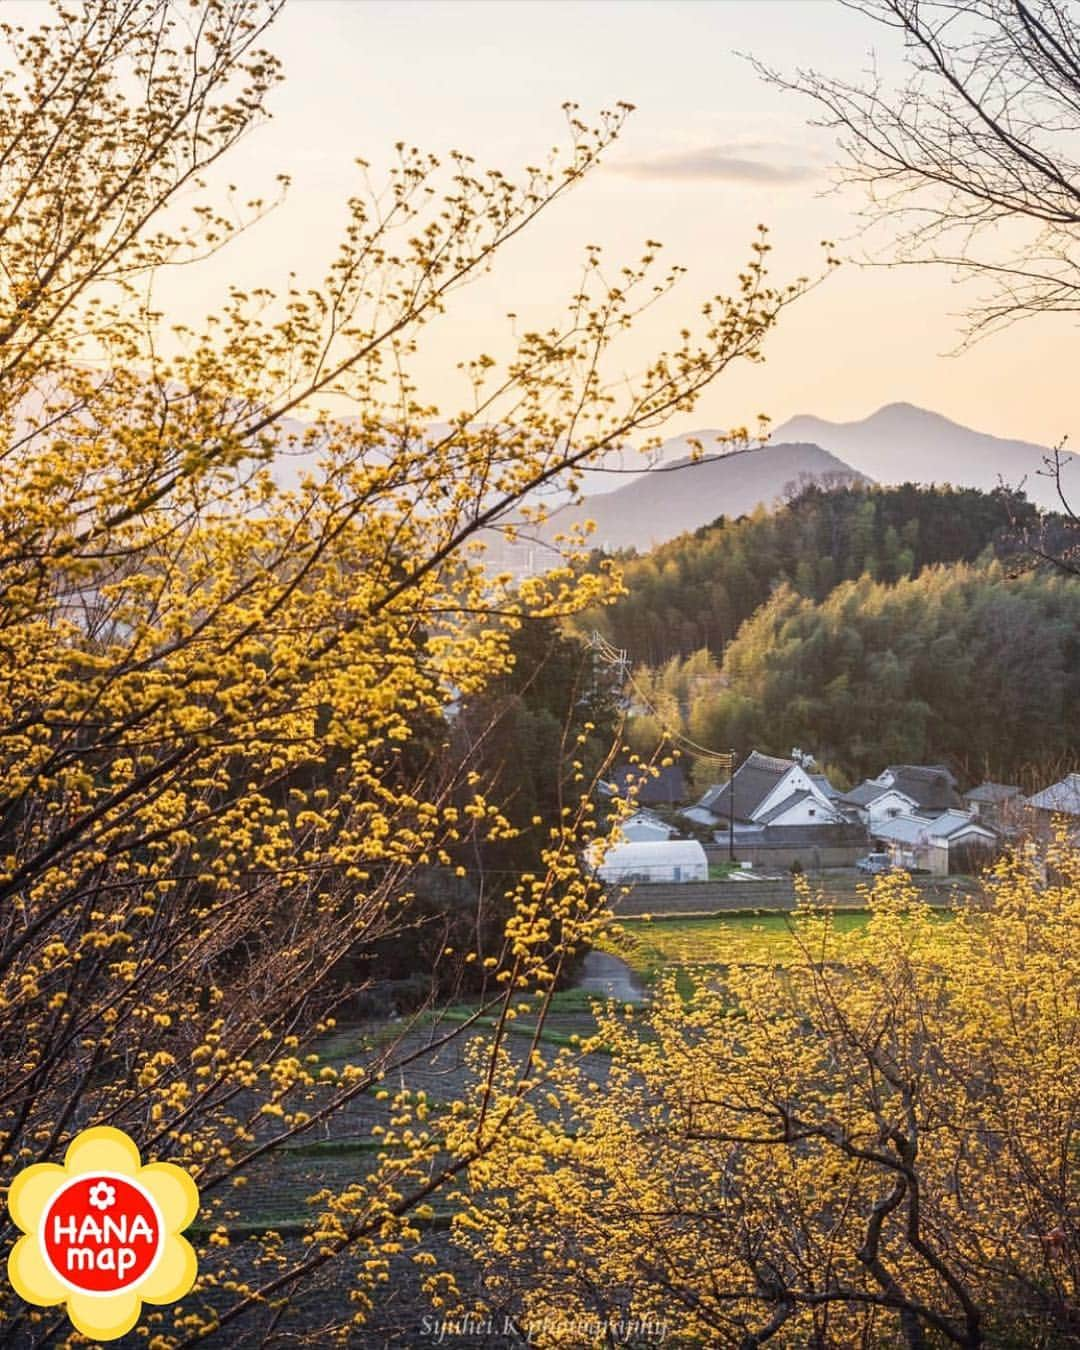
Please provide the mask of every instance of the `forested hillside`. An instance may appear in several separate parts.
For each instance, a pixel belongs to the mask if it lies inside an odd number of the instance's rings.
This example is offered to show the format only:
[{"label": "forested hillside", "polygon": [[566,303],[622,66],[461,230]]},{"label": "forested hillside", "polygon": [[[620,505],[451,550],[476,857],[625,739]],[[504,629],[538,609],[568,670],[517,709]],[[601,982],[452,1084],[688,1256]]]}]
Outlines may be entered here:
[{"label": "forested hillside", "polygon": [[[634,680],[650,703],[659,702],[660,720],[706,746],[786,754],[800,745],[853,781],[895,762],[948,762],[973,778],[986,774],[1012,781],[1029,765],[1049,764],[1080,752],[1080,582],[1064,576],[1030,572],[1010,577],[1000,563],[930,567],[917,577],[890,584],[865,575],[836,587],[820,602],[783,583],[730,643],[719,674],[707,653],[670,663],[660,672],[639,671]],[[643,746],[655,737],[656,718],[639,718],[638,739]]]},{"label": "forested hillside", "polygon": [[974,489],[928,488],[908,484],[893,488],[842,487],[826,490],[813,484],[774,514],[761,509],[737,520],[724,519],[642,556],[629,556],[622,565],[628,594],[612,607],[587,611],[578,621],[583,631],[596,628],[635,662],[656,665],[704,647],[718,655],[782,581],[805,597],[822,601],[837,584],[866,575],[873,581],[890,582],[912,577],[933,564],[975,561],[981,554],[1004,556],[1016,550],[1020,530],[1034,524],[1036,512],[1021,494],[985,493]]}]

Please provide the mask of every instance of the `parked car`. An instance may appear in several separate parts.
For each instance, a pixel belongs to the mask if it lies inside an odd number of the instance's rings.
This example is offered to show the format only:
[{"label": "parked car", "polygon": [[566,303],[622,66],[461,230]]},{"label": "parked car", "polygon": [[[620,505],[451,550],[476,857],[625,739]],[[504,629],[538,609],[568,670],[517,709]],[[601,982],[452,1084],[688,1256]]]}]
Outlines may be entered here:
[{"label": "parked car", "polygon": [[884,852],[872,852],[856,861],[856,868],[861,872],[874,875],[886,872],[891,869],[891,863],[889,855]]}]

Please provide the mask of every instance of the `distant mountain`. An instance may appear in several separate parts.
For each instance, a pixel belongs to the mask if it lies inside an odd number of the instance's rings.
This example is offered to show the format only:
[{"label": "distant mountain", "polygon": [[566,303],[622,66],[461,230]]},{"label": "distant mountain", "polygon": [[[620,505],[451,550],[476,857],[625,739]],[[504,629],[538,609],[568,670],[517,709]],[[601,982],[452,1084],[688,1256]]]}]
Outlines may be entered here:
[{"label": "distant mountain", "polygon": [[[1003,483],[1010,488],[1022,488],[1033,503],[1047,510],[1062,509],[1053,482],[1043,473],[1046,448],[1029,442],[1005,439],[972,430],[935,413],[904,403],[889,404],[859,422],[835,423],[809,415],[798,415],[775,430],[775,439],[783,441],[811,441],[840,456],[857,469],[884,484],[909,482],[946,484],[991,490]],[[1062,480],[1073,504],[1080,503],[1080,457],[1072,454]]]},{"label": "distant mountain", "polygon": [[[617,490],[587,496],[581,504],[564,506],[553,512],[540,536],[545,542],[574,523],[590,519],[597,525],[590,542],[607,550],[636,548],[641,551],[707,524],[722,515],[732,518],[752,512],[758,505],[772,506],[792,485],[801,486],[810,481],[844,483],[868,480],[840,459],[814,444],[775,444],[738,454],[710,455],[695,463],[686,454],[685,437],[662,447],[656,468],[632,478]],[[708,444],[708,433],[700,433],[703,444]]]},{"label": "distant mountain", "polygon": [[[909,404],[894,403],[857,422],[836,423],[808,415],[796,416],[778,428],[767,446],[744,453],[709,454],[696,463],[690,457],[691,441],[709,450],[716,445],[721,433],[707,429],[669,439],[646,460],[634,449],[614,450],[580,476],[586,496],[580,504],[566,504],[565,493],[556,483],[539,495],[552,512],[543,527],[523,529],[517,543],[509,545],[499,531],[483,531],[492,565],[524,575],[543,570],[557,559],[552,539],[576,522],[594,520],[593,544],[608,550],[635,548],[640,552],[725,516],[732,518],[752,512],[758,505],[773,506],[791,486],[811,481],[947,484],[990,490],[1002,484],[1023,488],[1030,500],[1045,509],[1061,509],[1054,485],[1044,472],[1046,447],[981,433]],[[289,484],[317,458],[315,451],[278,456],[277,476]],[[1080,455],[1070,455],[1064,483],[1074,505],[1080,503]],[[433,424],[430,435],[445,429]]]}]

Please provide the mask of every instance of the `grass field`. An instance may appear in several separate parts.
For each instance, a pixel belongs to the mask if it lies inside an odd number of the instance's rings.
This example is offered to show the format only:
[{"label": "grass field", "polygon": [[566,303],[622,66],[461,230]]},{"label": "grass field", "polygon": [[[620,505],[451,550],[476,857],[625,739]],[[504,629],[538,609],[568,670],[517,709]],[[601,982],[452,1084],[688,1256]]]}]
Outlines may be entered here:
[{"label": "grass field", "polygon": [[[791,959],[795,949],[790,916],[779,913],[763,913],[659,919],[626,918],[621,922],[622,934],[609,936],[599,945],[625,960],[638,975],[650,982],[670,967],[719,967],[734,960],[780,966]],[[834,921],[839,932],[849,932],[864,927],[869,917],[865,910],[837,911]]]},{"label": "grass field", "polygon": [[708,864],[708,880],[713,881],[721,881],[725,880],[734,872],[741,870],[741,866],[738,862],[727,862],[712,863]]}]

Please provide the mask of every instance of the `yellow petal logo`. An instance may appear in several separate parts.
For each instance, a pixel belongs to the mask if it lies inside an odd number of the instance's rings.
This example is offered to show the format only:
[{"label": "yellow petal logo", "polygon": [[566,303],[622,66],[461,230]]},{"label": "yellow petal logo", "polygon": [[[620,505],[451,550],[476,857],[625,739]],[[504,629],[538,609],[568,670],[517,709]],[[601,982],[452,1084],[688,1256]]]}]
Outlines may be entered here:
[{"label": "yellow petal logo", "polygon": [[177,1166],[163,1162],[142,1166],[138,1148],[124,1132],[110,1127],[96,1127],[78,1134],[67,1150],[64,1166],[41,1164],[24,1169],[13,1181],[7,1200],[11,1217],[23,1234],[8,1257],[8,1274],[17,1293],[30,1304],[50,1307],[66,1301],[69,1318],[77,1330],[98,1341],[116,1339],[131,1329],[140,1317],[142,1301],[164,1305],[180,1299],[192,1288],[197,1272],[196,1253],[181,1233],[195,1217],[199,1204],[198,1190],[190,1177]]}]

